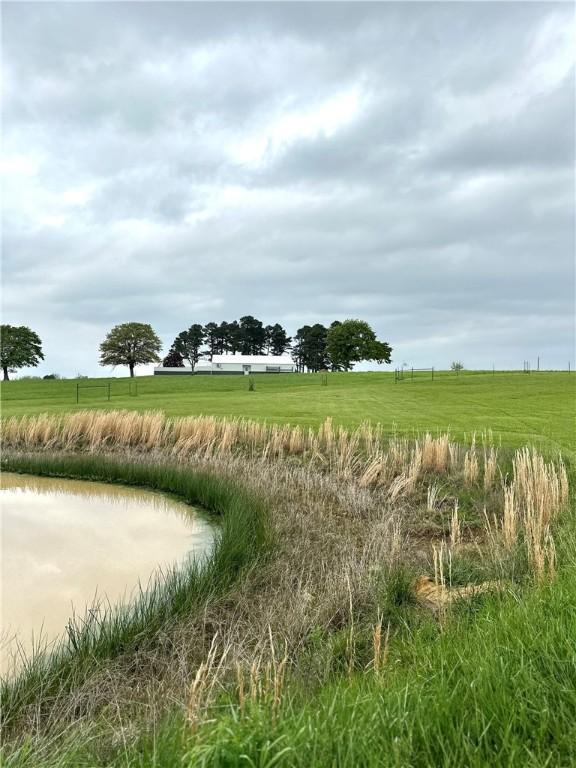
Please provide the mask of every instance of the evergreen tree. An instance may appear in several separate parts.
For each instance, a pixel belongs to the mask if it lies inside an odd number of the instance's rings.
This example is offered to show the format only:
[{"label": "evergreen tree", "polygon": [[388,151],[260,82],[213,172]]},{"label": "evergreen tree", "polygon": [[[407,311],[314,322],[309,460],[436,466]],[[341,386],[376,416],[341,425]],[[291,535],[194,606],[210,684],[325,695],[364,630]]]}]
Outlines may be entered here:
[{"label": "evergreen tree", "polygon": [[292,339],[288,337],[286,332],[280,324],[276,323],[277,324],[265,326],[266,338],[266,354],[277,356],[283,355],[290,347]]},{"label": "evergreen tree", "polygon": [[204,340],[208,346],[206,354],[212,362],[213,355],[218,354],[218,335],[219,331],[218,326],[215,322],[209,322],[204,327]]},{"label": "evergreen tree", "polygon": [[216,354],[223,354],[228,353],[230,325],[227,321],[222,321],[215,332],[215,346]]},{"label": "evergreen tree", "polygon": [[240,351],[242,344],[242,331],[237,320],[235,320],[228,324],[227,341],[227,352],[234,354]]},{"label": "evergreen tree", "polygon": [[261,321],[251,316],[245,316],[240,318],[241,344],[240,350],[243,355],[259,355],[263,354],[266,342],[266,332]]},{"label": "evergreen tree", "polygon": [[175,367],[179,368],[184,367],[183,356],[172,347],[169,352],[167,356],[163,359],[162,364],[165,367]]},{"label": "evergreen tree", "polygon": [[293,355],[299,371],[309,370],[315,372],[329,368],[329,362],[326,351],[327,328],[319,323],[312,326],[306,325],[297,331],[293,348]]}]

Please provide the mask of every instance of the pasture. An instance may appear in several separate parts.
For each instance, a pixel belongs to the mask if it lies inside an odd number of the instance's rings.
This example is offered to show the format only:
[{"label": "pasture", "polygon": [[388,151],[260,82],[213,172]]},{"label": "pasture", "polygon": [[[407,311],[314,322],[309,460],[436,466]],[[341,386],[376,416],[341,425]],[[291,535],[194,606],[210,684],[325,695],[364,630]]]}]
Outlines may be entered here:
[{"label": "pasture", "polygon": [[574,488],[576,377],[567,373],[445,373],[395,382],[393,373],[329,374],[326,386],[319,375],[260,376],[251,392],[246,377],[138,378],[138,395],[129,393],[129,379],[9,382],[2,387],[3,468],[10,471],[138,486],[168,493],[220,516],[222,535],[207,568],[173,571],[158,579],[132,603],[102,610],[98,605],[70,624],[52,654],[37,653],[14,680],[4,681],[0,693],[7,764],[19,768],[119,768],[220,766],[389,766],[533,766],[574,764],[576,685],[574,602],[576,594]]},{"label": "pasture", "polygon": [[354,427],[365,421],[382,424],[386,431],[410,434],[427,431],[449,430],[457,439],[466,439],[473,433],[491,431],[498,442],[513,447],[528,443],[536,445],[547,452],[560,450],[569,453],[575,450],[576,375],[563,372],[544,372],[527,375],[520,372],[465,372],[458,376],[450,372],[438,372],[432,382],[429,374],[416,374],[396,384],[393,373],[367,373],[329,374],[324,387],[321,374],[266,375],[254,377],[255,391],[249,391],[246,376],[144,377],[135,379],[138,396],[130,395],[130,380],[126,378],[52,381],[25,380],[3,383],[1,390],[2,417],[96,409],[160,411],[167,416],[208,415],[229,418],[239,417],[275,423],[317,427],[329,416],[337,426]]}]

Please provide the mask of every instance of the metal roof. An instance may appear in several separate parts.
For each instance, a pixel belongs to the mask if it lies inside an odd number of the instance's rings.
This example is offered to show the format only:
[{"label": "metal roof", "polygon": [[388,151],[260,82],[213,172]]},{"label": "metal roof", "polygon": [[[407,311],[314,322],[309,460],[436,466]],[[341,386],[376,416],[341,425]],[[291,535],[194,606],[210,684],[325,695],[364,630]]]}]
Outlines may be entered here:
[{"label": "metal roof", "polygon": [[291,366],[295,363],[289,355],[278,356],[266,355],[254,355],[228,354],[226,355],[214,355],[211,362],[218,364],[247,364],[280,365],[284,365]]}]

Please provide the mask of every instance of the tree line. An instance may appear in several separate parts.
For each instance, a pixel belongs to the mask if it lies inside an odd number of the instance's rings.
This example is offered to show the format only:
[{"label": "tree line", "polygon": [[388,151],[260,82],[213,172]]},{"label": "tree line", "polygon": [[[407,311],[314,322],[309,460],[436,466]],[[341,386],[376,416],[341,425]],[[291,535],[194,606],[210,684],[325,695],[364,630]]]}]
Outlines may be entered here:
[{"label": "tree line", "polygon": [[[212,360],[214,355],[231,354],[280,356],[290,351],[298,371],[349,371],[355,363],[363,361],[390,362],[392,349],[388,343],[378,340],[374,331],[366,321],[354,319],[333,322],[329,327],[319,324],[301,326],[292,339],[280,324],[266,325],[253,316],[247,315],[231,322],[193,324],[176,336],[167,355],[161,362],[167,367],[183,367],[186,361],[193,371],[201,358]],[[118,325],[110,330],[100,346],[100,364],[104,366],[127,365],[132,376],[137,365],[160,362],[161,340],[149,324],[132,322]],[[24,367],[37,366],[44,357],[39,336],[26,326],[1,325],[0,330],[0,362],[5,380],[9,380],[9,373]]]},{"label": "tree line", "polygon": [[217,323],[211,322],[204,326],[196,324],[178,334],[162,364],[168,367],[182,367],[186,361],[193,370],[201,358],[212,360],[214,355],[239,353],[246,355],[282,355],[289,351],[299,371],[309,371],[316,372],[322,370],[349,371],[356,362],[365,360],[390,363],[392,348],[385,342],[380,342],[367,322],[360,320],[335,321],[328,327],[321,324],[303,325],[292,339],[280,324],[264,326],[262,322],[252,316],[244,316],[238,321]]},{"label": "tree line", "polygon": [[214,355],[233,354],[239,353],[245,355],[282,355],[290,349],[291,339],[279,323],[264,326],[262,322],[252,316],[248,315],[231,322],[224,321],[219,324],[212,322],[205,325],[194,324],[176,336],[168,354],[163,361],[163,365],[170,367],[182,367],[185,360],[193,369],[201,358],[212,360]]}]

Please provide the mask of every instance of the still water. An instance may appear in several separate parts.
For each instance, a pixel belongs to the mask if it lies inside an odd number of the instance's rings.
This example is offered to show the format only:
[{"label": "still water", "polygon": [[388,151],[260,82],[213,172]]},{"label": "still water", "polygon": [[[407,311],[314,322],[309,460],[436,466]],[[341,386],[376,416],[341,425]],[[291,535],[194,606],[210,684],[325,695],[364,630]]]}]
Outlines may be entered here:
[{"label": "still water", "polygon": [[5,473],[1,476],[0,498],[2,517],[1,619],[2,627],[0,647],[2,672],[6,673],[18,664],[18,645],[27,653],[39,640],[50,641],[62,634],[72,613],[83,616],[86,607],[103,600],[113,603],[134,594],[139,582],[145,586],[154,572],[182,564],[190,557],[205,557],[212,549],[215,527],[189,506],[158,493],[100,483],[37,477]]}]

